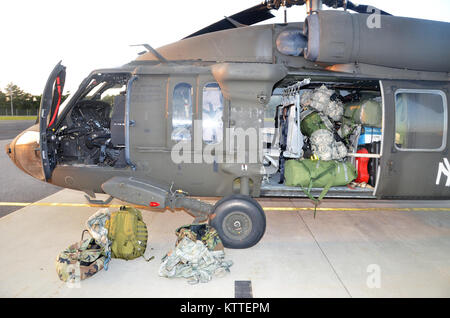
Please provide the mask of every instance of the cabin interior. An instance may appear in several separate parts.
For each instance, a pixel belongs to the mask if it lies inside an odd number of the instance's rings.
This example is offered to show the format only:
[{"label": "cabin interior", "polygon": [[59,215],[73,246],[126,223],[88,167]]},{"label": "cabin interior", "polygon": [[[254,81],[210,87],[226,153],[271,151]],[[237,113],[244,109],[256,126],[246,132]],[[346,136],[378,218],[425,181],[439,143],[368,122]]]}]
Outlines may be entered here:
[{"label": "cabin interior", "polygon": [[[261,196],[306,196],[307,185],[292,184],[288,175],[293,170],[285,171],[286,163],[291,160],[329,160],[353,166],[356,173],[356,180],[349,180],[348,184],[332,185],[326,197],[353,197],[374,198],[381,155],[383,108],[379,81],[371,80],[341,80],[336,78],[310,77],[309,83],[301,82],[306,78],[287,77],[277,85],[265,110],[264,130],[265,142],[264,163],[269,173],[264,176],[261,188]],[[309,192],[317,197],[324,189],[312,187]]]}]

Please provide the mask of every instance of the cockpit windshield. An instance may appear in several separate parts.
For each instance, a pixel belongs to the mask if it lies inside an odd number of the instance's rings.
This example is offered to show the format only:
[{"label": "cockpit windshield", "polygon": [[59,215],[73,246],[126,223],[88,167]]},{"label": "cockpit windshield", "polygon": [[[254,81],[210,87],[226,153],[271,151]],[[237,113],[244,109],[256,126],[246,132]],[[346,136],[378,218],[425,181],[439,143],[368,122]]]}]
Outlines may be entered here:
[{"label": "cockpit windshield", "polygon": [[67,105],[72,104],[73,106],[72,100],[75,98],[77,102],[88,100],[100,100],[112,105],[114,97],[125,93],[126,89],[126,84],[130,74],[107,74],[97,73],[85,79],[76,92],[69,95],[60,106],[58,116],[63,112]]}]

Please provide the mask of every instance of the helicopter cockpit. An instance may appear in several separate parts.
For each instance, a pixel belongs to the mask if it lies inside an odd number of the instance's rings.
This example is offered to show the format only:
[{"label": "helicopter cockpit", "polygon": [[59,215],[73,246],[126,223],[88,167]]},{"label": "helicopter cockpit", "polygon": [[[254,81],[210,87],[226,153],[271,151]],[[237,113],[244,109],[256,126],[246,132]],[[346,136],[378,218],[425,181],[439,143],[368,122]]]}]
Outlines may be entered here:
[{"label": "helicopter cockpit", "polygon": [[77,163],[89,165],[98,165],[120,167],[126,166],[124,155],[125,142],[124,131],[124,119],[126,95],[126,84],[129,78],[129,74],[98,74],[93,75],[85,81],[66,105],[66,109],[61,110],[63,118],[55,132],[57,148],[57,163]]}]

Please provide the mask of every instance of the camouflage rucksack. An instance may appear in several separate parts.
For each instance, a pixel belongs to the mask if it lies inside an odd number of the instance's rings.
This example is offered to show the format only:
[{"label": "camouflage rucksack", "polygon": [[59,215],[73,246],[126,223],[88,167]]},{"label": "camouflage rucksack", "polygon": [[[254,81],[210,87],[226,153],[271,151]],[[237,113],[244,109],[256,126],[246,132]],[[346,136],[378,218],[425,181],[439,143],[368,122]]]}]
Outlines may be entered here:
[{"label": "camouflage rucksack", "polygon": [[89,238],[80,242],[73,244],[61,253],[58,256],[56,260],[56,270],[59,277],[63,282],[75,283],[92,276],[103,269],[105,260],[104,249],[97,244],[93,238]]},{"label": "camouflage rucksack", "polygon": [[207,224],[192,224],[190,225],[186,225],[181,227],[176,230],[177,239],[176,246],[180,243],[183,238],[186,237],[190,239],[191,241],[195,242],[198,240],[202,241],[210,251],[215,251],[224,249],[222,242],[217,232],[214,228]]},{"label": "camouflage rucksack", "polygon": [[143,221],[142,214],[138,209],[131,207],[126,207],[122,206],[119,211],[111,213],[110,219],[106,221],[105,226],[108,230],[108,238],[111,242],[111,252],[113,258],[120,258],[130,260],[144,255],[146,249],[148,237],[148,233],[146,225]]}]

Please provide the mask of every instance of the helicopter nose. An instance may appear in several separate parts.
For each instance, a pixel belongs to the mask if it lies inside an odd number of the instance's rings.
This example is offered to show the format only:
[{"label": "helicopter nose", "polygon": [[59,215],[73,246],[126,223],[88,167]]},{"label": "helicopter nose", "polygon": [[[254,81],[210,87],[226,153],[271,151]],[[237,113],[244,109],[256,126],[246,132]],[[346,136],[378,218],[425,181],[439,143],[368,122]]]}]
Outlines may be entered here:
[{"label": "helicopter nose", "polygon": [[44,180],[43,171],[39,148],[39,132],[35,129],[38,129],[37,124],[19,134],[10,144],[6,145],[6,152],[7,154],[17,167],[26,173],[40,180]]}]

